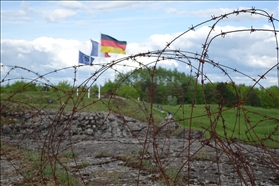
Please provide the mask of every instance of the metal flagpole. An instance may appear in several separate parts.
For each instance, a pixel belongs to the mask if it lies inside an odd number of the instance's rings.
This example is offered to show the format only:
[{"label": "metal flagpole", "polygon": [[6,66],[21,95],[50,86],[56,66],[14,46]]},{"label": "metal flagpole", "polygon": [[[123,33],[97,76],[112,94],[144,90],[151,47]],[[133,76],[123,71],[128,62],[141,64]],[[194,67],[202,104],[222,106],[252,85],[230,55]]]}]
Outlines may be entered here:
[{"label": "metal flagpole", "polygon": [[[101,56],[101,31],[100,33],[100,42],[98,46],[98,56]],[[101,95],[100,91],[102,90],[100,90],[101,88],[99,83],[98,94],[98,99],[100,99],[100,95]]]},{"label": "metal flagpole", "polygon": [[[91,55],[89,55],[89,64],[90,65],[88,69],[88,72],[89,72],[88,81],[89,82],[89,78],[90,78],[90,67],[91,67]],[[90,87],[88,87],[88,98],[90,98]],[[88,84],[90,84],[88,83]]]},{"label": "metal flagpole", "polygon": [[[78,76],[76,81],[77,85],[77,93],[76,93],[78,97],[78,85],[77,81],[78,83],[79,73],[78,69],[79,63],[79,59],[78,61],[77,68]],[[79,56],[78,55],[78,57],[79,57]]]},{"label": "metal flagpole", "polygon": [[98,99],[100,99],[100,85],[99,83],[99,88]]}]

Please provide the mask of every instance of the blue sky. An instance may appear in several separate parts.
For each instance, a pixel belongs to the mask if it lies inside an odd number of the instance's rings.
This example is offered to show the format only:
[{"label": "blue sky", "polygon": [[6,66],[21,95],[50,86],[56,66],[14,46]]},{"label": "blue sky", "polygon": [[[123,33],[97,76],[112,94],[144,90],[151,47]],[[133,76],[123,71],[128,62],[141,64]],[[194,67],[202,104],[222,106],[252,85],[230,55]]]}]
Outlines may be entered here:
[{"label": "blue sky", "polygon": [[[58,1],[1,1],[1,65],[1,77],[7,72],[11,66],[20,66],[42,74],[78,64],[78,54],[79,50],[88,55],[91,49],[90,38],[99,42],[101,32],[123,41],[127,41],[127,55],[111,54],[112,58],[96,58],[94,63],[104,63],[138,53],[163,49],[167,42],[171,41],[177,36],[191,27],[210,19],[213,15],[218,16],[238,10],[254,8],[264,10],[278,19],[278,1],[176,1]],[[224,38],[220,37],[213,40],[209,49],[209,58],[217,62],[234,68],[252,77],[256,78],[278,63],[276,55],[276,41],[272,32],[256,32],[251,34],[246,32],[240,32],[228,35]],[[247,14],[233,15],[220,21],[216,27],[215,34],[226,31],[250,28],[257,28],[272,29],[270,22],[265,17]],[[210,31],[209,27],[215,22],[210,22],[196,28],[194,32],[189,32],[173,42],[171,48],[200,53],[202,45]],[[73,70],[64,70],[57,73],[52,73],[46,76],[53,84],[63,80],[72,81],[73,77]],[[212,81],[227,81],[221,71],[207,64],[203,70]],[[166,68],[175,68],[189,74],[189,69],[185,64],[172,60],[158,64]],[[277,85],[277,71],[274,69],[267,74],[265,79],[260,82],[265,87]],[[98,66],[80,68],[77,75],[79,82],[83,82],[88,76],[100,67]],[[236,83],[254,84],[250,80],[236,73],[229,72]],[[113,79],[116,72],[107,70],[98,81],[99,85],[109,79]],[[12,78],[33,76],[25,71],[15,70],[8,77]],[[124,72],[131,69],[119,65],[118,70]],[[137,66],[130,61],[126,61],[122,63]],[[148,62],[148,59],[140,59],[144,62]],[[275,25],[278,32],[278,21]]]}]

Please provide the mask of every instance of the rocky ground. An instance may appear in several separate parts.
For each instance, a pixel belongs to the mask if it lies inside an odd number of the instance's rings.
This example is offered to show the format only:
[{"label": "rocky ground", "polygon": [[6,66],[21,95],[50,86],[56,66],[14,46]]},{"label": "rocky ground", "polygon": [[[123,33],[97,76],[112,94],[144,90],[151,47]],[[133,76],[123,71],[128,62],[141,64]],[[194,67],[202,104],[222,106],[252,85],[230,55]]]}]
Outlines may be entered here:
[{"label": "rocky ground", "polygon": [[[1,185],[57,185],[58,183],[66,185],[70,183],[76,185],[175,185],[279,185],[279,150],[247,145],[234,141],[229,143],[221,141],[217,137],[207,141],[201,131],[187,130],[181,128],[172,121],[165,121],[156,126],[152,125],[121,115],[104,113],[64,113],[60,115],[53,111],[45,111],[35,115],[20,113],[9,118],[10,113],[1,113],[5,119],[6,125],[2,125],[1,132]],[[26,156],[22,154],[24,150],[34,154],[40,152],[42,156],[41,161],[50,164],[54,162],[67,171],[74,181],[62,182],[55,182],[48,176],[36,176],[33,170],[35,166],[27,165]],[[66,156],[66,152],[72,152],[72,157]],[[45,173],[40,175],[48,175],[43,171],[36,171]],[[31,172],[31,176],[25,173]]]}]

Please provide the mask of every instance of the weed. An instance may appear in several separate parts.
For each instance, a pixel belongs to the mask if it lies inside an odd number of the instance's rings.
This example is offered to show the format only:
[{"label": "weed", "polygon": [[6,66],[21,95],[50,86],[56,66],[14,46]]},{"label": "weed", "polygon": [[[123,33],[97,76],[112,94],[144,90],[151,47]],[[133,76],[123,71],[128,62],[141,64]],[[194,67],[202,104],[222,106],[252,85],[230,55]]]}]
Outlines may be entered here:
[{"label": "weed", "polygon": [[90,164],[85,160],[83,160],[82,163],[82,167],[86,167]]},{"label": "weed", "polygon": [[114,185],[118,186],[119,184],[120,186],[120,178],[118,177],[120,177],[118,172],[114,171],[113,174]]},{"label": "weed", "polygon": [[142,165],[143,165],[145,169],[147,169],[152,172],[154,172],[157,168],[155,164],[153,164],[151,160],[143,160]]},{"label": "weed", "polygon": [[38,168],[40,164],[41,160],[41,155],[40,153],[35,151],[25,150],[24,153],[24,159],[29,162],[31,162],[31,164],[34,168]]},{"label": "weed", "polygon": [[108,153],[103,151],[99,152],[95,157],[96,158],[101,158],[109,156],[108,155]]},{"label": "weed", "polygon": [[74,166],[72,166],[76,169],[82,169],[88,166],[90,164],[85,160],[84,160],[81,162],[82,163]]},{"label": "weed", "polygon": [[78,182],[78,180],[67,172],[66,170],[59,168],[58,167],[56,174],[57,177],[59,181],[59,183],[64,184],[66,184],[70,186],[74,186],[79,185]]},{"label": "weed", "polygon": [[201,151],[196,152],[193,156],[192,160],[203,161],[205,161],[209,160],[209,156],[207,151],[203,150],[199,150]]},{"label": "weed", "polygon": [[69,151],[65,152],[65,151],[61,153],[60,156],[63,157],[71,159],[76,157],[77,156],[75,152]]},{"label": "weed", "polygon": [[140,156],[148,154],[148,151],[145,149],[134,149],[129,152],[132,154],[140,155]]},{"label": "weed", "polygon": [[49,165],[47,165],[43,170],[43,174],[44,176],[48,176],[52,175],[52,167]]},{"label": "weed", "polygon": [[25,171],[23,175],[25,180],[30,180],[34,175],[32,172],[28,171],[26,171],[26,173]]},{"label": "weed", "polygon": [[0,147],[1,151],[7,151],[8,150],[8,146],[6,144],[2,143],[0,144],[1,148]]},{"label": "weed", "polygon": [[178,184],[179,185],[183,183],[183,176],[181,172],[178,172],[177,168],[173,167],[168,167],[166,170],[166,174],[168,178],[168,183],[169,181],[170,185],[174,186]]}]

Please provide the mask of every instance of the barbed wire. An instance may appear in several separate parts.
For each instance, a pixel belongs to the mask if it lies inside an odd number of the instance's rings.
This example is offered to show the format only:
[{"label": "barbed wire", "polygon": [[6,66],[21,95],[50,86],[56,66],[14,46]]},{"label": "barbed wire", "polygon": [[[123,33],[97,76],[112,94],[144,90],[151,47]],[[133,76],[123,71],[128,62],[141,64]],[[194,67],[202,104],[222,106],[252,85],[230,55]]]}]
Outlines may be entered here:
[{"label": "barbed wire", "polygon": [[[208,184],[217,185],[259,185],[264,184],[275,185],[279,183],[279,138],[279,118],[268,113],[263,113],[256,111],[245,105],[245,100],[255,86],[259,86],[263,91],[267,92],[270,99],[278,103],[276,96],[262,85],[262,81],[272,71],[277,70],[278,86],[279,88],[279,65],[277,29],[275,25],[279,21],[266,11],[252,7],[251,9],[238,10],[219,16],[212,15],[210,19],[191,27],[166,44],[162,50],[144,52],[117,59],[104,64],[98,63],[92,64],[96,69],[89,77],[77,85],[77,72],[83,65],[72,66],[54,70],[44,74],[40,74],[25,67],[9,65],[0,65],[9,68],[6,74],[2,76],[1,85],[8,81],[27,80],[28,83],[1,99],[1,161],[14,169],[16,178],[7,183],[2,180],[8,180],[8,175],[1,175],[1,184],[30,185],[34,184],[75,185],[118,185],[122,184],[141,185],[155,184],[170,185],[204,185]],[[237,69],[221,62],[217,62],[209,58],[212,43],[218,38],[223,38],[236,33],[252,33],[261,32],[274,33],[276,63],[256,78],[242,71],[241,67]],[[178,95],[185,95],[180,85],[176,85],[171,78],[159,73],[157,69],[162,62],[171,60],[187,65],[190,74],[196,82],[187,82],[187,85],[193,85],[192,102],[186,106],[185,102],[180,103],[176,108],[175,115],[181,115],[171,120],[163,120],[154,114],[163,109],[156,109],[154,99],[156,95],[155,77],[163,77],[172,84]],[[219,70],[229,81],[221,86],[230,86],[235,93],[237,101],[228,107],[225,103],[225,99],[220,91],[215,94],[219,96],[220,102],[216,108],[210,104],[205,95],[205,82],[209,82],[212,86],[216,86],[207,74],[206,65]],[[242,14],[248,14],[260,16],[266,18],[272,29],[257,28],[249,25],[247,29],[236,29],[214,33],[216,26],[224,20]],[[151,83],[148,89],[148,100],[139,100],[121,97],[117,96],[117,91],[125,82],[129,82],[137,93],[141,91],[130,78],[133,74],[148,69]],[[85,99],[86,95],[83,91],[77,96],[76,91],[82,87],[93,87],[107,70],[113,70],[122,78],[107,96],[97,99]],[[213,22],[201,48],[201,53],[172,48],[181,37],[203,25]],[[21,98],[20,92],[34,83],[46,85],[56,90],[53,100],[59,103],[59,108],[53,108],[52,103],[34,104],[31,100],[36,98],[27,96],[28,100]],[[54,84],[46,77],[63,71],[73,69],[73,91],[64,90]],[[240,95],[239,89],[234,80],[233,72],[253,82],[246,95]],[[19,69],[32,74],[35,78],[10,76],[13,72]],[[194,101],[198,95],[198,85],[201,85],[203,104],[198,104]],[[120,72],[119,66],[131,68],[135,70],[128,73]],[[258,135],[259,131],[266,125],[271,125],[263,136]],[[103,107],[104,112],[83,111],[88,108],[93,110],[97,107]],[[86,148],[91,149],[93,156],[85,155]],[[18,155],[19,152],[31,152],[29,156]],[[135,119],[130,119],[136,115],[141,116],[138,124]],[[228,118],[227,112],[233,112],[234,118]],[[41,93],[40,99],[44,98],[45,94]],[[128,147],[137,147],[131,151]],[[20,165],[16,161],[25,162]],[[146,58],[150,62],[143,62]],[[129,65],[123,64],[128,61]]]}]

